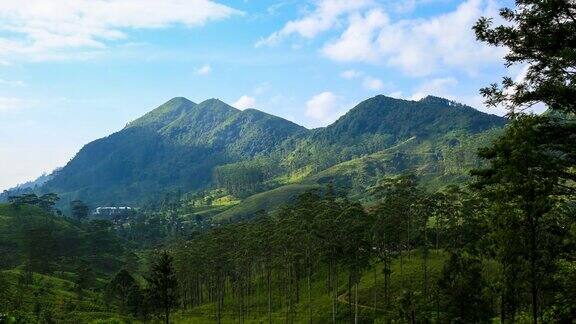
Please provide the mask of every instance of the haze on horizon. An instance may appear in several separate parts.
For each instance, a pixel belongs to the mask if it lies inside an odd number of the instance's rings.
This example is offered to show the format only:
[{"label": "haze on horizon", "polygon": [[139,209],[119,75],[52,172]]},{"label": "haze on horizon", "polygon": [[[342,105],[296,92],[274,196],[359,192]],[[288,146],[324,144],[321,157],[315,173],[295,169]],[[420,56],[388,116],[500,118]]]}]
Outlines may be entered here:
[{"label": "haze on horizon", "polygon": [[[523,69],[504,70],[501,49],[487,47],[475,40],[471,27],[480,16],[496,17],[498,8],[509,5],[509,1],[483,0],[415,0],[402,2],[382,0],[327,0],[263,2],[251,0],[166,0],[160,4],[151,0],[132,1],[120,0],[107,1],[27,0],[20,1],[0,0],[0,169],[0,191],[66,164],[84,144],[119,130],[126,124],[173,97],[183,96],[198,103],[209,98],[218,98],[240,109],[255,108],[311,128],[329,124],[360,101],[377,94],[408,99],[419,99],[427,95],[441,96],[487,111],[477,90],[506,74],[522,79]],[[490,113],[502,115],[503,111],[489,109]]]}]

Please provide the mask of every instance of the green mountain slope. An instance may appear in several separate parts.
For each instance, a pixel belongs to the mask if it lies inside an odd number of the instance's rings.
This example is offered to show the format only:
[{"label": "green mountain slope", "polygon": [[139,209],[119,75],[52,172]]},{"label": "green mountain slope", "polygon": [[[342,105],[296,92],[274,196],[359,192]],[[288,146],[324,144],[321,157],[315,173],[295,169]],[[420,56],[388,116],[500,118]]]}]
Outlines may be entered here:
[{"label": "green mountain slope", "polygon": [[207,100],[197,105],[183,98],[175,98],[126,126],[123,130],[88,144],[61,170],[44,186],[43,190],[57,192],[64,196],[63,202],[79,198],[95,204],[138,204],[145,200],[157,198],[165,192],[181,190],[188,191],[204,188],[210,185],[212,178],[212,170],[217,166],[268,153],[287,138],[304,131],[304,128],[288,121],[254,110],[240,111],[216,99]]},{"label": "green mountain slope", "polygon": [[430,96],[418,101],[401,100],[380,95],[363,101],[335,122],[327,127],[313,131],[309,137],[297,144],[285,163],[295,169],[312,164],[317,172],[333,165],[386,149],[414,136],[419,140],[429,139],[433,141],[441,138],[447,134],[464,135],[478,134],[491,129],[503,127],[506,122],[504,118],[483,113],[470,107],[444,99]]},{"label": "green mountain slope", "polygon": [[469,171],[480,166],[482,162],[478,159],[475,153],[479,148],[487,146],[501,131],[500,127],[472,135],[466,134],[449,133],[439,138],[431,138],[420,139],[415,136],[409,138],[384,150],[340,163],[323,170],[298,178],[290,184],[254,195],[249,197],[239,204],[219,214],[214,220],[236,219],[252,215],[261,209],[270,210],[269,206],[278,206],[294,197],[308,190],[325,186],[329,183],[351,195],[360,197],[381,178],[389,176],[395,176],[408,172],[416,174],[424,186],[434,189],[450,184],[460,183],[467,179]]},{"label": "green mountain slope", "polygon": [[158,129],[165,126],[169,123],[189,113],[197,105],[184,97],[177,97],[172,99],[141,117],[128,124],[126,128],[135,127],[149,127],[154,129]]},{"label": "green mountain slope", "polygon": [[123,130],[88,144],[41,189],[62,194],[64,203],[72,199],[84,199],[93,205],[112,204],[125,204],[138,205],[148,200],[154,200],[168,192],[188,192],[218,188],[223,188],[237,197],[244,197],[293,183],[320,184],[331,179],[340,179],[357,192],[383,174],[413,170],[431,177],[460,176],[477,163],[475,159],[476,143],[485,143],[490,134],[505,125],[506,120],[442,98],[427,97],[419,101],[400,100],[378,95],[359,104],[331,125],[324,128],[310,130],[278,117],[253,109],[241,111],[217,99],[212,99],[196,104],[184,98],[175,98],[127,125]]}]

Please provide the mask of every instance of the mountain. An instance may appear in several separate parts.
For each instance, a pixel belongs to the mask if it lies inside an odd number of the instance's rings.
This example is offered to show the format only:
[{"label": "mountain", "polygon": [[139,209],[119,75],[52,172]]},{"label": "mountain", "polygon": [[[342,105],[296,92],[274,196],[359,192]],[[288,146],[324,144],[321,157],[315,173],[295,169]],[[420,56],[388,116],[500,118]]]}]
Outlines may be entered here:
[{"label": "mountain", "polygon": [[155,199],[167,192],[180,190],[184,191],[197,190],[209,186],[212,178],[212,171],[216,166],[234,162],[270,152],[285,139],[306,130],[306,129],[286,120],[255,110],[241,111],[213,98],[197,104],[183,98],[174,98],[138,119],[130,123],[122,130],[109,136],[87,144],[63,169],[54,174],[54,178],[45,185],[43,190],[57,192],[62,195],[64,202],[79,198],[98,204],[137,204],[148,199]]},{"label": "mountain", "polygon": [[418,101],[412,101],[376,96],[359,104],[331,125],[310,130],[286,120],[254,109],[239,110],[217,99],[210,99],[197,104],[183,98],[174,98],[132,122],[118,132],[88,144],[63,168],[55,174],[40,190],[60,193],[64,203],[73,199],[83,199],[94,205],[112,204],[137,205],[157,199],[170,192],[198,192],[220,188],[237,197],[244,198],[261,192],[258,197],[265,197],[267,191],[284,186],[302,183],[304,188],[339,178],[359,192],[374,179],[385,173],[397,173],[409,170],[429,174],[431,178],[440,178],[447,175],[463,176],[467,169],[479,163],[475,156],[475,144],[486,142],[506,124],[506,119],[478,111],[470,107],[441,98],[430,96]]},{"label": "mountain", "polygon": [[[36,179],[19,184],[0,193],[0,203],[8,201],[9,196],[14,195],[19,195],[23,194],[37,190],[47,182],[53,178],[53,173],[44,173]],[[59,171],[58,167],[55,171]]]},{"label": "mountain", "polygon": [[128,124],[126,128],[137,127],[146,127],[154,129],[159,129],[165,126],[171,122],[189,113],[196,105],[194,102],[182,97],[176,97],[163,104],[157,108],[149,112],[143,116]]},{"label": "mountain", "polygon": [[393,176],[408,172],[418,175],[423,185],[432,188],[463,182],[468,176],[469,170],[480,167],[483,163],[476,155],[477,150],[488,145],[501,131],[507,120],[498,116],[486,114],[470,107],[446,99],[429,96],[418,101],[401,100],[382,96],[376,96],[360,103],[331,125],[311,131],[308,136],[296,142],[292,150],[280,160],[279,164],[287,166],[286,174],[277,178],[272,189],[249,197],[243,202],[218,215],[215,220],[223,220],[248,217],[255,212],[288,200],[295,195],[311,189],[325,187],[328,182],[358,198],[365,198],[366,189],[376,184],[382,177]]},{"label": "mountain", "polygon": [[334,123],[322,131],[323,135],[338,142],[346,139],[357,138],[369,134],[390,134],[394,140],[416,136],[420,137],[441,135],[454,131],[464,131],[468,133],[476,133],[484,131],[495,126],[499,127],[505,124],[505,120],[500,117],[481,113],[475,109],[446,99],[430,96],[424,98],[418,101],[412,101],[400,100],[380,95],[362,102]]},{"label": "mountain", "polygon": [[488,131],[494,128],[502,128],[506,123],[506,119],[498,116],[483,113],[475,109],[446,99],[429,96],[418,101],[402,100],[379,95],[361,102],[347,113],[332,124],[324,128],[313,130],[308,138],[298,143],[291,153],[288,163],[295,169],[307,167],[312,165],[314,172],[323,170],[331,166],[390,148],[414,136],[418,144],[424,141],[441,142],[451,141],[450,145],[455,146],[460,137],[478,134]]}]

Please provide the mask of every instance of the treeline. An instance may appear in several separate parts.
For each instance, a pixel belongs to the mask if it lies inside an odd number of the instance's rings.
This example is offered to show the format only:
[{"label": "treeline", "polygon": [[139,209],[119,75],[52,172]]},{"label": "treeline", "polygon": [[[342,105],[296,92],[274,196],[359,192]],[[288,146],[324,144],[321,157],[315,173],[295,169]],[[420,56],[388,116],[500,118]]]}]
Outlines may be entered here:
[{"label": "treeline", "polygon": [[[370,320],[376,318],[414,322],[436,321],[487,322],[499,317],[502,322],[530,318],[534,275],[538,280],[538,317],[546,322],[571,320],[575,314],[573,284],[565,279],[575,277],[574,244],[576,238],[573,202],[558,201],[539,226],[541,236],[548,244],[539,243],[537,267],[531,267],[534,251],[530,241],[530,223],[523,222],[521,209],[500,203],[483,190],[469,190],[453,187],[434,193],[427,193],[419,188],[413,175],[385,179],[370,190],[375,202],[367,207],[343,197],[336,196],[330,186],[325,191],[312,191],[302,195],[292,204],[271,215],[262,212],[251,221],[223,226],[195,234],[193,238],[174,246],[172,252],[174,259],[173,271],[178,284],[173,297],[179,301],[174,307],[184,313],[199,314],[219,320],[232,317],[241,321],[251,318],[274,320],[280,317],[287,321],[318,320],[337,322],[349,319]],[[442,255],[445,264],[440,274],[433,274],[429,260]],[[408,278],[404,273],[406,265],[416,258],[421,266],[415,278],[413,271]],[[372,289],[360,288],[360,281],[364,276],[373,279]],[[327,302],[332,306],[320,314],[315,307]],[[417,284],[408,284],[407,280],[415,280]]]},{"label": "treeline", "polygon": [[53,207],[59,196],[53,194],[48,194],[38,197],[32,193],[21,196],[11,196],[9,205],[2,205],[0,211],[4,217],[0,223],[0,249],[11,252],[4,255],[0,263],[0,267],[4,269],[20,266],[27,271],[49,274],[55,271],[73,271],[84,262],[90,263],[92,271],[104,273],[117,270],[122,266],[121,257],[126,250],[125,245],[116,235],[112,223],[104,220],[87,220],[88,212],[87,206],[77,200],[73,203],[71,209],[73,218],[64,217]]},{"label": "treeline", "polygon": [[260,158],[228,164],[214,168],[213,175],[213,181],[218,188],[225,188],[231,194],[238,197],[245,197],[262,190],[265,189],[265,182],[280,174],[280,170],[279,166],[274,166],[274,162],[270,159]]}]

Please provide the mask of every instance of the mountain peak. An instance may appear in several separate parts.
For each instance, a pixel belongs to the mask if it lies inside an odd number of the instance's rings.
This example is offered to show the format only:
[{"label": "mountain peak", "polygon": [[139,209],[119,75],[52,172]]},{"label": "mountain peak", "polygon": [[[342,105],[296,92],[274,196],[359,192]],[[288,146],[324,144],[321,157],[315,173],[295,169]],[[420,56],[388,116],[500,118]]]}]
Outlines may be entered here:
[{"label": "mountain peak", "polygon": [[430,95],[427,96],[419,100],[418,101],[418,102],[430,104],[437,104],[449,106],[464,106],[463,104],[456,102],[452,100],[436,96]]},{"label": "mountain peak", "polygon": [[198,108],[201,110],[224,111],[229,112],[238,112],[239,110],[226,103],[219,99],[215,98],[213,98],[205,100],[198,104]]},{"label": "mountain peak", "polygon": [[505,118],[486,114],[465,105],[443,98],[432,96],[428,96],[418,101],[401,100],[380,95],[361,102],[333,124],[327,127],[333,138],[362,136],[364,134],[388,134],[398,138],[408,138],[412,136],[435,136],[435,134],[443,134],[452,131],[461,131],[475,133],[484,131],[493,127],[503,126],[506,122]]},{"label": "mountain peak", "polygon": [[168,105],[185,104],[194,104],[193,102],[188,99],[184,97],[175,97],[169,100],[165,103],[162,105]]},{"label": "mountain peak", "polygon": [[200,105],[222,105],[231,106],[229,105],[223,101],[217,98],[209,98],[211,99],[207,99],[201,102]]},{"label": "mountain peak", "polygon": [[169,100],[163,104],[139,118],[133,121],[127,125],[127,128],[132,127],[150,127],[158,129],[165,126],[189,111],[197,105],[195,103],[183,97],[176,97]]}]

